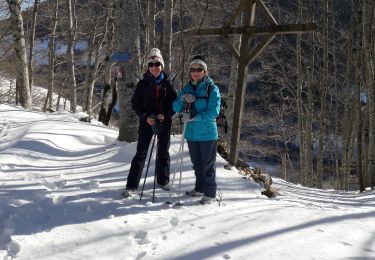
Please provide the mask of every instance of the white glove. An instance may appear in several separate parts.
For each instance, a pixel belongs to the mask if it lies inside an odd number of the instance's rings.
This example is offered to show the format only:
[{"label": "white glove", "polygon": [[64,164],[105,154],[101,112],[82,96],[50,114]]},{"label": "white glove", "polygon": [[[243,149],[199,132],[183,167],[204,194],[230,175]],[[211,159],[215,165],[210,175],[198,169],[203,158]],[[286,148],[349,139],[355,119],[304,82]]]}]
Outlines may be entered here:
[{"label": "white glove", "polygon": [[183,123],[192,121],[195,119],[193,118],[189,118],[191,117],[190,112],[185,112],[181,113],[181,120]]},{"label": "white glove", "polygon": [[191,94],[187,93],[182,96],[182,101],[186,101],[187,103],[191,103],[195,101],[195,97]]}]

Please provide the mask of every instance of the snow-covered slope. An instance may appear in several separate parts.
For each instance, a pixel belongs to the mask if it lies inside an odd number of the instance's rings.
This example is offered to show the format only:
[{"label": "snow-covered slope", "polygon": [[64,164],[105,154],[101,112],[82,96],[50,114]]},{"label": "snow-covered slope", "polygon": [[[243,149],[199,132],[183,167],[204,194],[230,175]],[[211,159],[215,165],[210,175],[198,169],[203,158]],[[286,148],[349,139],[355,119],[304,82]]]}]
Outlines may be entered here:
[{"label": "snow-covered slope", "polygon": [[[29,111],[6,105],[0,105],[0,259],[222,259],[375,259],[375,195],[372,190],[361,194],[310,189],[288,183],[274,178],[275,186],[283,195],[272,200],[260,195],[261,187],[241,177],[236,170],[228,171],[223,168],[224,160],[217,156],[217,180],[222,202],[204,206],[199,205],[196,199],[181,196],[184,206],[178,209],[169,207],[165,202],[169,194],[157,188],[155,204],[151,202],[154,166],[153,157],[146,185],[146,196],[141,202],[137,199],[121,199],[120,192],[124,187],[131,160],[137,143],[121,143],[116,141],[117,132],[108,128],[80,122],[66,113],[47,114]],[[194,176],[187,150],[185,152],[181,191],[193,188]],[[173,171],[180,136],[173,136],[170,150]]]}]

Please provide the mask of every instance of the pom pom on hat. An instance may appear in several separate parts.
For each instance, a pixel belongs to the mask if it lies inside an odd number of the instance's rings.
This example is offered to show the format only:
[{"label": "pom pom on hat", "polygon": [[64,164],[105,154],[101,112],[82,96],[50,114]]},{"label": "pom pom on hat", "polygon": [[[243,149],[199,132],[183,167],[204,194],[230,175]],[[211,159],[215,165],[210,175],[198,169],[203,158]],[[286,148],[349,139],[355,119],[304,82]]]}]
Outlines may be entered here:
[{"label": "pom pom on hat", "polygon": [[158,48],[152,48],[148,56],[147,57],[147,63],[152,62],[157,62],[157,61],[161,63],[163,68],[164,68],[164,61],[160,51]]}]

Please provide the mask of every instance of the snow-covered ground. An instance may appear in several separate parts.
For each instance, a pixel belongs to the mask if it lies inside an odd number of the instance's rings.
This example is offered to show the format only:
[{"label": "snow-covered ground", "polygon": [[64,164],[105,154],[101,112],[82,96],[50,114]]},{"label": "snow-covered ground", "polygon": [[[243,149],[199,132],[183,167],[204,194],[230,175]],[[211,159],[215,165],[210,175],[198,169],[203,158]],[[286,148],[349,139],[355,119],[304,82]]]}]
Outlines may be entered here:
[{"label": "snow-covered ground", "polygon": [[[116,140],[118,132],[106,127],[80,122],[69,114],[62,112],[50,114],[29,111],[3,104],[0,109],[0,259],[228,259],[375,259],[375,194],[372,190],[361,194],[310,189],[288,183],[276,178],[274,186],[284,195],[271,199],[260,195],[261,186],[242,177],[237,170],[228,171],[223,168],[224,160],[217,156],[217,182],[223,202],[204,206],[199,205],[196,199],[181,196],[183,208],[172,208],[165,203],[169,194],[157,188],[155,204],[151,202],[154,166],[153,157],[146,185],[146,197],[141,201],[137,199],[121,199],[120,192],[125,187],[127,173],[137,143],[121,143]],[[187,151],[186,150],[182,178],[182,191],[193,188],[194,176]],[[173,136],[170,150],[173,171],[180,136]]]}]

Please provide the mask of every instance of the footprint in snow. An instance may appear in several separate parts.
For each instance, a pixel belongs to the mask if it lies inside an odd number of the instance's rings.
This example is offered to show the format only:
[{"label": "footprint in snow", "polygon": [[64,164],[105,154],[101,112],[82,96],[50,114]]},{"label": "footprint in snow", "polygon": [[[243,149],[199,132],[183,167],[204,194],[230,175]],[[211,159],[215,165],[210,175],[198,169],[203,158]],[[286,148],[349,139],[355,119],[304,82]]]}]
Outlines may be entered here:
[{"label": "footprint in snow", "polygon": [[353,246],[351,243],[343,241],[340,241],[338,242],[346,246]]},{"label": "footprint in snow", "polygon": [[172,226],[177,226],[179,222],[179,219],[176,217],[172,217],[169,221]]},{"label": "footprint in snow", "polygon": [[49,190],[56,190],[61,188],[65,186],[66,184],[66,180],[50,180],[44,179],[39,183],[41,184]]},{"label": "footprint in snow", "polygon": [[139,260],[146,256],[147,252],[144,251],[140,253],[136,256],[136,258],[134,259]]},{"label": "footprint in snow", "polygon": [[136,232],[134,236],[134,240],[135,240],[137,244],[142,245],[150,243],[150,242],[147,236],[148,236],[148,233],[144,231],[139,231],[137,232]]}]

